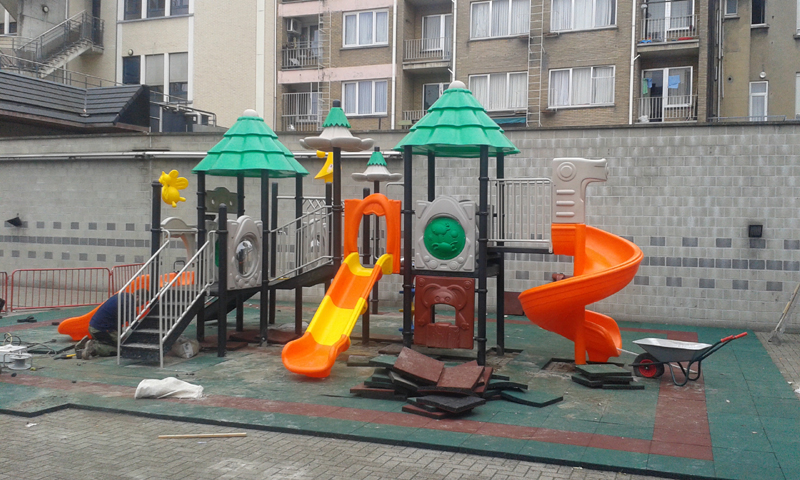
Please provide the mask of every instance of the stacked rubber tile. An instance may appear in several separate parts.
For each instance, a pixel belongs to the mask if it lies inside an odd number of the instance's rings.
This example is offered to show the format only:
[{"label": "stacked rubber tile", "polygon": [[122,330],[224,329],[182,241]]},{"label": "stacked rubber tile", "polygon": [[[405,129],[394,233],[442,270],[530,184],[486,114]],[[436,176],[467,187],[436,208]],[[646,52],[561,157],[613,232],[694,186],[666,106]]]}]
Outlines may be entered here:
[{"label": "stacked rubber tile", "polygon": [[633,390],[644,389],[644,385],[640,384],[633,384],[633,377],[632,372],[616,365],[612,364],[591,364],[587,365],[575,365],[577,373],[572,376],[572,381],[591,388],[595,388],[625,390]]},{"label": "stacked rubber tile", "polygon": [[475,360],[460,365],[448,367],[443,362],[404,347],[398,357],[388,356],[375,357],[368,362],[370,366],[378,367],[373,375],[361,385],[351,389],[351,393],[368,398],[397,399],[407,399],[408,404],[403,406],[403,411],[433,418],[446,418],[461,415],[483,404],[488,400],[502,399],[531,406],[542,407],[562,400],[563,398],[541,393],[527,392],[527,385],[510,381],[508,377],[494,374],[492,368],[479,366]]}]

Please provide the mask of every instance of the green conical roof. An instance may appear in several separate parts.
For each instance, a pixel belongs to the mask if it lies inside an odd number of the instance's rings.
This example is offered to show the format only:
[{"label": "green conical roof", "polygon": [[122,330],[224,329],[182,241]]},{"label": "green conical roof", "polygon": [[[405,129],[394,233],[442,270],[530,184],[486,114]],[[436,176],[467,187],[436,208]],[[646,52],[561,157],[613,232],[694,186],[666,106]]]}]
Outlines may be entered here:
[{"label": "green conical roof", "polygon": [[499,153],[515,154],[520,152],[504,134],[503,130],[488,116],[485,110],[462,82],[454,82],[429,109],[427,114],[414,125],[406,136],[393,149],[401,152],[405,146],[410,145],[414,154],[426,154],[430,152],[441,157],[475,158],[480,156],[480,146],[487,144],[490,156],[495,156]]},{"label": "green conical roof", "polygon": [[277,136],[264,121],[253,111],[249,110],[225,133],[222,140],[208,151],[207,156],[191,171],[194,173],[203,172],[209,175],[220,176],[230,176],[261,177],[262,171],[268,171],[271,178],[294,177],[298,174],[304,176],[309,173],[294,157],[292,153],[279,141]]},{"label": "green conical roof", "polygon": [[387,164],[383,155],[381,152],[376,150],[372,154],[367,164],[368,167],[377,165],[378,166],[382,166],[386,167]]},{"label": "green conical roof", "polygon": [[349,129],[351,126],[342,108],[335,106],[330,109],[330,110],[323,124],[323,128],[334,126],[341,126]]}]

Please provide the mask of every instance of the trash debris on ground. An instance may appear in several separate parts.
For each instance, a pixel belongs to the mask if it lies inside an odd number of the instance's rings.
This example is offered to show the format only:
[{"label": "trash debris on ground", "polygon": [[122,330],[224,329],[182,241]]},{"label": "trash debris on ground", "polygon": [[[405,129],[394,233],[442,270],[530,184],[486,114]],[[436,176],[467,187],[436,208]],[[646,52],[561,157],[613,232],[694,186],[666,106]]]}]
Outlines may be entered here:
[{"label": "trash debris on ground", "polygon": [[[491,400],[504,400],[539,408],[562,401],[564,397],[542,392],[529,392],[527,384],[512,381],[508,376],[495,374],[492,367],[479,366],[475,360],[453,366],[447,366],[444,362],[404,347],[398,356],[382,355],[369,360],[367,365],[376,367],[374,374],[362,384],[350,389],[350,393],[367,398],[397,400],[407,400],[402,411],[435,419],[450,418],[462,415]],[[364,366],[360,358],[353,366]]]},{"label": "trash debris on ground", "polygon": [[149,379],[142,380],[137,387],[134,396],[135,399],[149,398],[182,398],[195,399],[203,397],[203,387],[198,385],[191,384],[173,377],[168,377],[161,380]]}]

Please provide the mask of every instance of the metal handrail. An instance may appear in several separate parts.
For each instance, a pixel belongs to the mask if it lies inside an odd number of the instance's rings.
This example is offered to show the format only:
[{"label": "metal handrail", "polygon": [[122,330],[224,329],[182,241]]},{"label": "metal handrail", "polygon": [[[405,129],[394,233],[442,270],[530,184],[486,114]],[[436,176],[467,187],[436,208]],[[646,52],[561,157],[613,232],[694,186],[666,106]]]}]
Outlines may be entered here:
[{"label": "metal handrail", "polygon": [[89,15],[85,11],[79,13],[44,32],[38,37],[13,49],[17,57],[41,63],[46,63],[54,57],[66,51],[73,46],[83,42],[90,42],[92,45],[102,47],[103,41],[104,23],[102,19]]},{"label": "metal handrail", "polygon": [[[727,117],[710,117],[708,120],[712,122],[722,123],[727,122],[776,122],[787,121],[787,115],[760,115],[758,116],[749,116]],[[797,119],[791,118],[788,120],[794,121]]]},{"label": "metal handrail", "polygon": [[[208,240],[186,264],[154,298],[158,302],[159,316],[159,355],[160,367],[164,367],[164,340],[172,333],[179,322],[199,298],[202,294],[207,293],[212,284],[216,281],[218,270],[215,266],[215,245],[217,232],[213,231],[208,233]],[[224,308],[221,304],[218,308]]]},{"label": "metal handrail", "polygon": [[275,245],[272,246],[279,255],[275,256],[274,274],[269,275],[269,280],[284,279],[290,278],[308,269],[317,267],[333,261],[332,245],[328,237],[333,214],[332,207],[328,205],[323,205],[270,231],[271,238],[275,238]]},{"label": "metal handrail", "polygon": [[322,128],[323,118],[321,111],[321,92],[297,92],[295,93],[284,93],[282,97],[282,110],[283,130],[310,131],[316,131]]},{"label": "metal handrail", "polygon": [[697,19],[695,14],[682,16],[672,16],[657,18],[643,18],[640,27],[640,42],[654,42],[654,43],[687,39],[694,39],[698,34]]},{"label": "metal handrail", "polygon": [[670,121],[693,121],[697,120],[697,105],[698,95],[680,95],[648,97],[639,97],[637,116],[639,123]]},{"label": "metal handrail", "polygon": [[22,75],[29,73],[35,74],[37,78],[67,85],[85,88],[91,88],[109,86],[118,86],[123,84],[118,82],[75,71],[68,70],[64,67],[60,67],[54,70],[49,74],[43,77],[39,77],[39,73],[48,67],[46,64],[2,53],[0,53],[0,64],[4,71],[10,71]]},{"label": "metal handrail", "polygon": [[452,43],[448,37],[438,37],[434,38],[411,39],[404,41],[404,61],[448,61],[451,59]]},{"label": "metal handrail", "polygon": [[546,178],[514,178],[510,179],[496,179],[490,180],[492,207],[496,210],[491,219],[491,229],[489,235],[489,241],[494,243],[502,241],[504,246],[540,246],[546,248],[551,248],[551,203],[552,193],[551,180]]},{"label": "metal handrail", "polygon": [[282,58],[281,69],[317,68],[322,60],[323,50],[320,42],[303,41],[305,42],[297,42],[290,46],[284,46],[282,50]]}]

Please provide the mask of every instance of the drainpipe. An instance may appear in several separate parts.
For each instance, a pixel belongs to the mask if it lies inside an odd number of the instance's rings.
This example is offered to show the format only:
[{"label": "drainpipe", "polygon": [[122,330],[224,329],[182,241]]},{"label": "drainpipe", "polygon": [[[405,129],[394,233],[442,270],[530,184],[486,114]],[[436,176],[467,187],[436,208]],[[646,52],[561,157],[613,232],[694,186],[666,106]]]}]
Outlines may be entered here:
[{"label": "drainpipe", "polygon": [[629,107],[629,125],[633,125],[633,113],[634,91],[634,66],[635,62],[638,57],[635,53],[636,43],[635,39],[636,25],[636,14],[637,6],[636,4],[637,0],[632,0],[632,30],[631,34],[630,75]]},{"label": "drainpipe", "polygon": [[[256,11],[256,47],[255,64],[256,62],[255,95],[254,101],[255,105],[255,109],[263,119],[265,116],[265,103],[264,92],[266,84],[265,73],[265,60],[266,50],[265,46],[266,36],[266,0],[257,0]],[[277,36],[277,24],[274,29]]]},{"label": "drainpipe", "polygon": [[451,82],[456,81],[456,48],[457,44],[456,40],[457,36],[456,34],[457,30],[457,6],[458,0],[453,0],[453,21],[452,34],[453,38],[452,41],[453,43],[451,55],[452,62],[451,67]]},{"label": "drainpipe", "polygon": [[390,124],[390,129],[395,130],[396,103],[397,97],[396,89],[397,65],[397,9],[397,0],[393,0],[393,38],[392,42],[393,46],[392,53],[392,102]]}]

